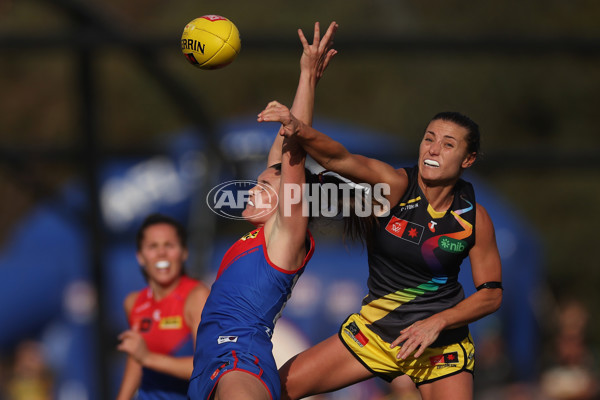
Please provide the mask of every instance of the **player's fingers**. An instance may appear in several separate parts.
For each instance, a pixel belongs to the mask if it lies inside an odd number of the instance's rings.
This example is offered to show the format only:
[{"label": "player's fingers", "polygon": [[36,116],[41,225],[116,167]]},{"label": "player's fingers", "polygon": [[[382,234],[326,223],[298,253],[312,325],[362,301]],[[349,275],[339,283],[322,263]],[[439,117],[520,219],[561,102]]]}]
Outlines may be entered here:
[{"label": "player's fingers", "polygon": [[289,112],[286,107],[278,103],[274,104],[270,104],[265,110],[258,114],[258,121],[263,121],[267,122],[274,121],[278,121],[282,122],[289,118]]},{"label": "player's fingers", "polygon": [[268,122],[273,120],[272,116],[271,118],[271,113],[270,113],[266,110],[260,113],[259,114],[257,120],[260,122]]},{"label": "player's fingers", "polygon": [[307,48],[309,45],[309,44],[302,30],[303,29],[298,29],[298,35],[300,39],[301,43],[303,46],[303,48]]},{"label": "player's fingers", "polygon": [[259,118],[266,119],[268,119],[272,118],[273,115],[276,115],[277,109],[273,107],[269,107],[259,113]]},{"label": "player's fingers", "polygon": [[122,351],[128,351],[129,345],[129,340],[125,340],[125,339],[119,342],[117,346],[117,350]]},{"label": "player's fingers", "polygon": [[399,345],[405,341],[406,341],[407,338],[403,335],[402,335],[397,338],[390,344],[390,348],[393,348]]},{"label": "player's fingers", "polygon": [[323,41],[328,42],[334,39],[333,38],[337,30],[338,26],[338,24],[334,21],[332,22],[331,22],[325,34],[322,39]]},{"label": "player's fingers", "polygon": [[130,336],[131,336],[132,332],[131,330],[127,330],[118,335],[118,339],[121,340],[122,340]]},{"label": "player's fingers", "polygon": [[280,104],[282,103],[278,103],[280,102],[274,100],[268,103],[266,108],[265,109],[265,110],[269,110],[274,109],[282,105]]},{"label": "player's fingers", "polygon": [[407,340],[402,346],[400,352],[396,355],[397,359],[405,359],[417,348],[416,344]]},{"label": "player's fingers", "polygon": [[333,37],[334,37],[338,27],[338,25],[334,20],[329,26],[325,34],[322,39],[322,43],[326,43],[330,47],[333,43]]},{"label": "player's fingers", "polygon": [[337,54],[337,51],[332,49],[327,54],[324,61],[323,62],[323,70],[327,67],[332,58]]},{"label": "player's fingers", "polygon": [[315,22],[314,30],[313,43],[314,44],[318,44],[320,41],[320,26],[319,22]]},{"label": "player's fingers", "polygon": [[421,356],[424,352],[426,347],[422,345],[421,345],[415,353],[414,356],[414,358],[417,358]]}]

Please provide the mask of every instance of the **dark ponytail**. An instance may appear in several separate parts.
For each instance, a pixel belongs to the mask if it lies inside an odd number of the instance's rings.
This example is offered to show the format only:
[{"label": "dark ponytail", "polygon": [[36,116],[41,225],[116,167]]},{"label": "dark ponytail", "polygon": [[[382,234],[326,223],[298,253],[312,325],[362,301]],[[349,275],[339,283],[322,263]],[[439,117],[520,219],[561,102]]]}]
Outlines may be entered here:
[{"label": "dark ponytail", "polygon": [[[309,184],[309,189],[308,197],[318,199],[318,207],[310,207],[310,218],[327,218],[342,219],[344,224],[343,235],[344,240],[348,239],[361,242],[367,245],[376,219],[371,209],[368,213],[368,216],[359,216],[356,211],[356,206],[359,205],[364,210],[367,206],[367,200],[372,205],[371,192],[363,186],[350,183],[342,178],[337,174],[325,170],[317,174],[312,173],[306,169],[306,183]],[[324,189],[333,188],[336,192],[337,196],[324,196]],[[318,189],[320,193],[313,193]],[[331,215],[332,210],[336,215]],[[323,203],[327,200],[327,204]]]}]

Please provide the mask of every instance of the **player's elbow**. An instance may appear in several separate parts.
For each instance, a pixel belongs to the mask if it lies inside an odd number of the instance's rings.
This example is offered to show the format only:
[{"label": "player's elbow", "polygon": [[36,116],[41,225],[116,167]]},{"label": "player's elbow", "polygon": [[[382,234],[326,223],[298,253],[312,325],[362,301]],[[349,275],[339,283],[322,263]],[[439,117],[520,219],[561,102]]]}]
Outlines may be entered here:
[{"label": "player's elbow", "polygon": [[490,290],[489,307],[489,312],[490,314],[495,312],[501,307],[503,296],[503,290],[499,288],[498,289],[494,289]]}]

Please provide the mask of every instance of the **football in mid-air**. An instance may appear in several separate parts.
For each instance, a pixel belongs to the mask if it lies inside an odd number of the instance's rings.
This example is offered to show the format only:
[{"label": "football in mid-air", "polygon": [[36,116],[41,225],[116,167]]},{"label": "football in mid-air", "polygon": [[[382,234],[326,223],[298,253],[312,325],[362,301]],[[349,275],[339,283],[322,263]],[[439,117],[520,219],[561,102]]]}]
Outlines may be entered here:
[{"label": "football in mid-air", "polygon": [[238,30],[234,23],[224,17],[216,15],[206,15],[195,19],[188,23],[185,27],[181,39],[181,48],[184,55],[191,64],[202,69],[216,69],[224,67],[234,61],[241,49],[241,42]]}]

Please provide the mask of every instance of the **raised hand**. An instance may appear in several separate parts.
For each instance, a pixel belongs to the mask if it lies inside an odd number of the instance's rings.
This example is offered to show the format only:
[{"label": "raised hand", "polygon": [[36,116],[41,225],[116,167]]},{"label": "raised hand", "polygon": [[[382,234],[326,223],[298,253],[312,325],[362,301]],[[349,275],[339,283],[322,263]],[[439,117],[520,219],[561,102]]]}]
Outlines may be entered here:
[{"label": "raised hand", "polygon": [[333,44],[333,39],[339,25],[335,22],[331,22],[323,38],[320,37],[320,27],[319,22],[316,22],[314,28],[313,43],[309,44],[302,30],[298,28],[298,34],[303,47],[303,52],[300,61],[301,72],[310,73],[315,77],[315,83],[322,77],[324,72],[333,56],[338,52],[331,48]]},{"label": "raised hand", "polygon": [[258,114],[258,122],[280,122],[282,126],[279,132],[280,136],[290,137],[294,135],[299,129],[302,122],[295,118],[288,108],[276,101],[271,101],[263,111]]},{"label": "raised hand", "polygon": [[118,339],[122,342],[117,346],[117,350],[124,352],[128,354],[134,359],[141,364],[143,364],[143,360],[149,353],[149,351],[145,342],[145,341],[140,333],[133,330],[127,330],[119,335]]}]

